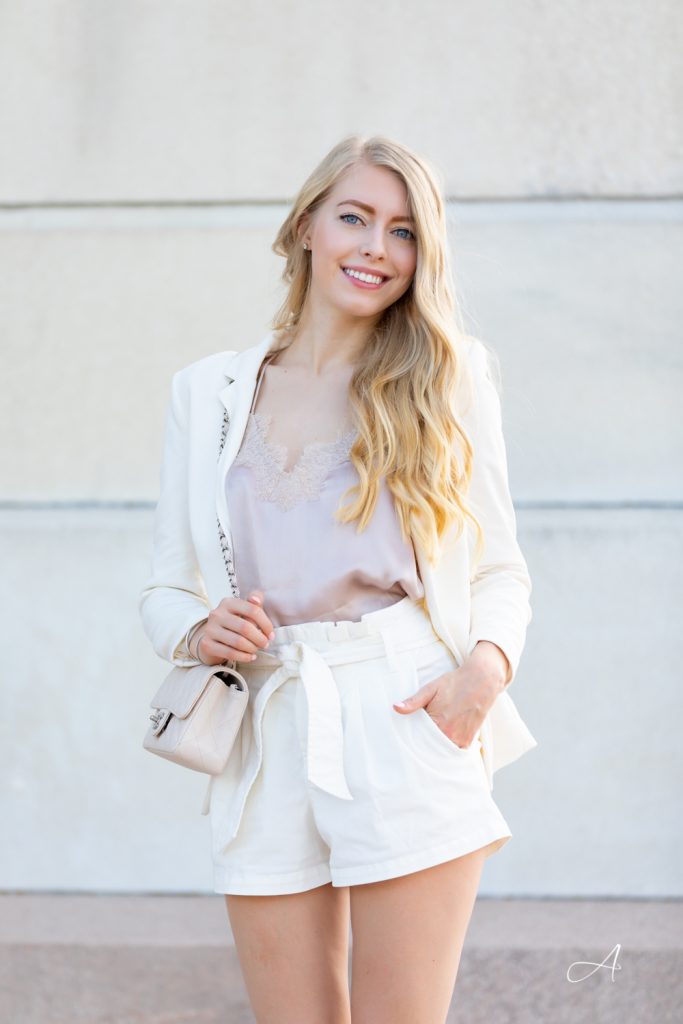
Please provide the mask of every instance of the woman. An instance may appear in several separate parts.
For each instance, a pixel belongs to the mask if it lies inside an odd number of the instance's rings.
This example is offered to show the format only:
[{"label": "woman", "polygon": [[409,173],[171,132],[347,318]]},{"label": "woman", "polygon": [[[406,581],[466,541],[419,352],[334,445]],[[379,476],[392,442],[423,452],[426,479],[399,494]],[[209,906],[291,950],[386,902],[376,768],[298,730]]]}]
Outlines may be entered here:
[{"label": "woman", "polygon": [[[458,327],[449,276],[444,202],[427,162],[386,137],[351,137],[336,145],[305,182],[277,236],[273,250],[286,258],[287,295],[267,337],[253,347],[205,357],[175,374],[168,413],[151,576],[139,599],[143,624],[157,654],[177,665],[233,663],[249,682],[250,704],[225,771],[210,781],[203,811],[211,814],[215,891],[223,893],[255,1019],[280,1024],[444,1022],[484,861],[513,835],[490,794],[493,772],[536,744],[505,690],[515,676],[531,615],[529,574],[516,540],[497,392],[489,376],[486,349]],[[347,974],[349,921],[353,935],[351,991]]]}]

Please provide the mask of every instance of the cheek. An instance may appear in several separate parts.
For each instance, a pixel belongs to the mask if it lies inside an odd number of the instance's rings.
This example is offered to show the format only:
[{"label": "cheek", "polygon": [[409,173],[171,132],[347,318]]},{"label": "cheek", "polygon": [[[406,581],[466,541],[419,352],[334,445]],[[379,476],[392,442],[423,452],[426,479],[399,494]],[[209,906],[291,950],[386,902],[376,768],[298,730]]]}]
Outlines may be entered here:
[{"label": "cheek", "polygon": [[318,242],[316,251],[312,256],[313,263],[321,277],[333,282],[339,273],[340,265],[349,258],[348,247],[343,245],[343,240],[338,235],[328,234],[323,240]]},{"label": "cheek", "polygon": [[410,287],[414,279],[416,266],[416,261],[410,257],[407,259],[404,258],[398,267],[400,275],[400,284],[401,294],[404,294]]},{"label": "cheek", "polygon": [[403,278],[407,278],[412,279],[416,270],[417,260],[417,253],[415,248],[401,247],[403,248],[394,250],[391,254],[391,258],[399,274]]},{"label": "cheek", "polygon": [[319,283],[324,281],[330,283],[335,280],[342,257],[338,246],[329,236],[322,240],[318,240],[314,251],[310,256],[313,274]]},{"label": "cheek", "polygon": [[403,257],[402,264],[402,272],[412,277],[415,273],[417,261],[417,255],[414,249]]},{"label": "cheek", "polygon": [[325,232],[321,232],[317,241],[319,251],[323,252],[325,256],[334,259],[341,258],[344,252],[349,249],[349,239],[347,234],[337,225],[326,226]]}]

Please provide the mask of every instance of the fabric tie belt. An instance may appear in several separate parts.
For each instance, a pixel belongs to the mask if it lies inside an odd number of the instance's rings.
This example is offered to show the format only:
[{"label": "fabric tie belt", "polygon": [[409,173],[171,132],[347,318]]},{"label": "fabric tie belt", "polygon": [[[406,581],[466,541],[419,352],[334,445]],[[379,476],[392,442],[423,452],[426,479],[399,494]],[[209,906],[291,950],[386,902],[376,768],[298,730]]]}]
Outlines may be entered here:
[{"label": "fabric tie belt", "polygon": [[275,650],[261,651],[258,657],[272,657],[281,662],[274,670],[265,687],[256,697],[254,708],[257,719],[260,723],[263,705],[272,692],[291,677],[300,677],[305,690],[307,706],[307,779],[319,788],[341,799],[353,799],[344,774],[344,739],[340,696],[330,665],[367,658],[367,646],[354,657],[347,646],[344,652],[328,649],[325,656],[308,642],[295,640],[276,645]]},{"label": "fabric tie belt", "polygon": [[[385,655],[400,672],[400,660],[395,657],[394,641],[395,631],[388,626],[368,632],[366,624],[341,622],[329,625],[335,641],[321,652],[312,644],[300,639],[275,641],[268,650],[259,650],[256,661],[249,663],[255,667],[267,667],[267,659],[275,662],[271,673],[254,697],[252,717],[256,747],[243,766],[244,774],[239,786],[233,811],[225,825],[225,834],[228,838],[236,833],[248,794],[260,769],[262,757],[262,721],[267,701],[275,690],[291,678],[299,678],[304,685],[307,707],[307,778],[314,785],[333,796],[347,800],[353,800],[344,772],[344,736],[340,694],[330,666],[337,664],[345,664]],[[213,777],[209,783],[201,814],[208,813]]]}]

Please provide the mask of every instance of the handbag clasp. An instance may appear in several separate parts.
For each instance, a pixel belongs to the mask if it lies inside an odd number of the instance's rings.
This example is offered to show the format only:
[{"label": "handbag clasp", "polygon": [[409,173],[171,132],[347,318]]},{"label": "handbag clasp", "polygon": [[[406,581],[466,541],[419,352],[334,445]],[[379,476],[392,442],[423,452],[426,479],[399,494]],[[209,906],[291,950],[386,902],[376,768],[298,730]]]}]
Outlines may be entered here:
[{"label": "handbag clasp", "polygon": [[160,708],[148,717],[154,724],[153,731],[154,735],[159,735],[165,727],[172,713],[169,709]]}]

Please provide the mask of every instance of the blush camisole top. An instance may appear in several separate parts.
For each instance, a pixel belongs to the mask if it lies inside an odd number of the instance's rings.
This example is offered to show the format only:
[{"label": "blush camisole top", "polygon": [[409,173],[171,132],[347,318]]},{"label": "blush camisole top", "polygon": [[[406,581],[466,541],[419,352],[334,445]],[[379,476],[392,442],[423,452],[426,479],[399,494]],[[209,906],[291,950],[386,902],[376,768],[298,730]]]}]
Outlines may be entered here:
[{"label": "blush camisole top", "polygon": [[264,592],[264,609],[274,626],[320,621],[359,620],[363,614],[391,605],[407,595],[417,600],[425,595],[412,543],[404,541],[390,490],[383,479],[373,517],[364,531],[356,533],[357,523],[340,523],[332,516],[344,492],[359,481],[349,455],[355,436],[355,428],[331,441],[310,441],[291,470],[286,470],[286,446],[269,441],[270,416],[253,412],[267,359],[262,364],[241,446],[226,475],[226,490],[233,541],[234,567],[240,594],[244,599],[253,588]]}]

